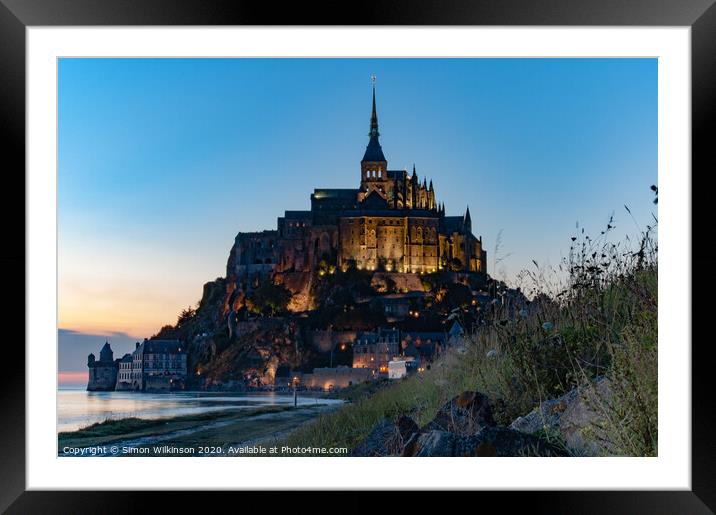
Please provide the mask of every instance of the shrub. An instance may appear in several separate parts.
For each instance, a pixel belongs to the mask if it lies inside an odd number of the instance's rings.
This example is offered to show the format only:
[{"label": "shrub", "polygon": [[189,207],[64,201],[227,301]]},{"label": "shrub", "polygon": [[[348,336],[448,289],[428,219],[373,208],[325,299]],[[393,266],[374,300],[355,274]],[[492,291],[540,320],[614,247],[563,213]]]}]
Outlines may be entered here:
[{"label": "shrub", "polygon": [[248,309],[253,312],[259,314],[275,315],[286,312],[287,306],[291,299],[291,293],[283,284],[274,284],[271,280],[266,280],[261,282],[257,288],[248,296],[246,304]]}]

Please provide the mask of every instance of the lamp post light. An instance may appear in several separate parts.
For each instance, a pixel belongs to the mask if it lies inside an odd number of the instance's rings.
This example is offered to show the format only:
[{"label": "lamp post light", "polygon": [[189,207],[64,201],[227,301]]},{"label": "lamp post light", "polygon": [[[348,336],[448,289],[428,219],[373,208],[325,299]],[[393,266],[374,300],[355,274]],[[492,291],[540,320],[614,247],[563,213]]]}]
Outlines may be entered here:
[{"label": "lamp post light", "polygon": [[293,379],[293,384],[294,402],[294,406],[296,409],[297,405],[297,394],[298,378],[296,375]]}]

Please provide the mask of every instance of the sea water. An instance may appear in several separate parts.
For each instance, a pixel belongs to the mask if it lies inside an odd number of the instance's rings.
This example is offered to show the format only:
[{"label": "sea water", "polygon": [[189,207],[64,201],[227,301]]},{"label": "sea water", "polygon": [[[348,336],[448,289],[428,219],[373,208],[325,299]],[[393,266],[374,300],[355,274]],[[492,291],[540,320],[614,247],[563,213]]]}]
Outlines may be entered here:
[{"label": "sea water", "polygon": [[[58,432],[73,431],[97,422],[134,417],[144,419],[167,418],[183,415],[194,415],[213,411],[245,409],[276,405],[294,405],[294,396],[270,392],[242,393],[220,392],[181,392],[159,393],[123,392],[90,392],[78,389],[59,389],[57,398]],[[343,403],[341,400],[323,398],[303,392],[298,396],[298,405]]]}]

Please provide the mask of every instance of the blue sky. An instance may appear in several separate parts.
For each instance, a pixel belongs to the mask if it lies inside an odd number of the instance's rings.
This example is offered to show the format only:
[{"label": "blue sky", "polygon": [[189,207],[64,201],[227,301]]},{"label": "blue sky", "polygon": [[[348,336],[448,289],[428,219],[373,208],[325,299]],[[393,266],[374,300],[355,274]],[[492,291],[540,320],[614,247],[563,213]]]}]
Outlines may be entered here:
[{"label": "blue sky", "polygon": [[307,209],[313,187],[357,187],[360,161],[366,144],[370,111],[370,75],[375,73],[382,148],[392,169],[417,167],[418,174],[433,179],[439,201],[445,201],[448,214],[462,214],[469,203],[475,235],[481,235],[491,261],[498,232],[502,230],[501,255],[510,255],[488,272],[511,281],[532,259],[555,266],[568,251],[576,223],[597,234],[614,212],[617,223],[615,237],[636,231],[635,223],[622,207],[627,204],[642,227],[655,211],[649,186],[657,183],[657,59],[61,59],[59,66],[59,217],[60,327],[71,332],[99,334],[127,333],[130,339],[148,336],[199,299],[203,282],[225,274],[226,259],[237,231],[272,229],[285,209]]}]

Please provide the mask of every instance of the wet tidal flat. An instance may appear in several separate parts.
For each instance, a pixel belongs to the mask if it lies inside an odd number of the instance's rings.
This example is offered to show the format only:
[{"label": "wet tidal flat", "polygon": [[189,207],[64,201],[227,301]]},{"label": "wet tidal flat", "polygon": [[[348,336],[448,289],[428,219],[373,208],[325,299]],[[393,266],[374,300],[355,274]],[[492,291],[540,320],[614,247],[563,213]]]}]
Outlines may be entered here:
[{"label": "wet tidal flat", "polygon": [[242,403],[232,407],[213,408],[198,412],[154,417],[148,415],[106,419],[77,429],[58,432],[58,456],[228,456],[247,455],[246,449],[256,445],[262,448],[273,445],[299,427],[321,415],[339,408],[344,402],[332,399],[306,399],[296,407],[275,397],[268,402],[255,403],[248,406]]}]

